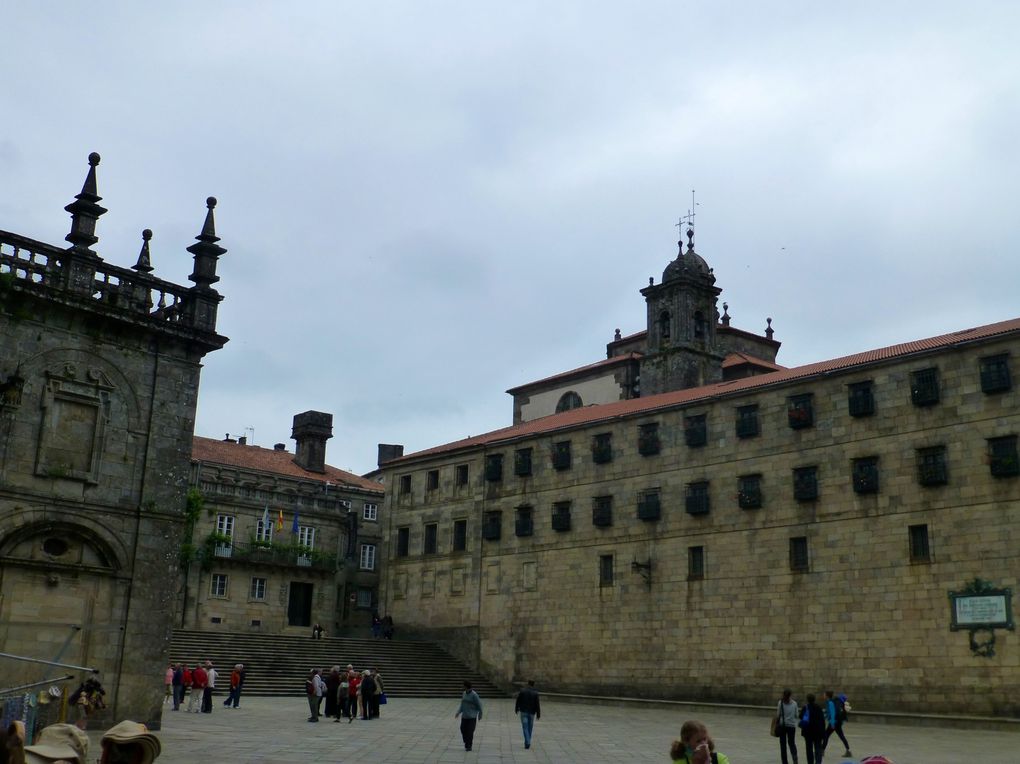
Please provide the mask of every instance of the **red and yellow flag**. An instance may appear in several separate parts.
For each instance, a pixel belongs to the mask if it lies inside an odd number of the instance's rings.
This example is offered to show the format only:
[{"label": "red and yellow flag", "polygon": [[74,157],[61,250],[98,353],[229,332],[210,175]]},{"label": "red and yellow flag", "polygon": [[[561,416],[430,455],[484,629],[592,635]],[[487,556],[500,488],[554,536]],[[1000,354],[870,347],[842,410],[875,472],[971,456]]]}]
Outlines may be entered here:
[{"label": "red and yellow flag", "polygon": [[284,519],[282,509],[278,510],[278,516],[276,522],[276,530],[281,531],[284,526]]}]

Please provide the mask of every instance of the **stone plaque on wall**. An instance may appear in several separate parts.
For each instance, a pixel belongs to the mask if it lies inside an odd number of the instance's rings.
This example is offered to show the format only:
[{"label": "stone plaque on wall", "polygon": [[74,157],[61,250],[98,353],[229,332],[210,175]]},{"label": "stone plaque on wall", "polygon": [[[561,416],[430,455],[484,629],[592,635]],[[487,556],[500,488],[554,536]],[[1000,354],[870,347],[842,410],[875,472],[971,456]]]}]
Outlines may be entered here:
[{"label": "stone plaque on wall", "polygon": [[90,483],[98,482],[110,405],[110,395],[114,388],[108,377],[99,369],[80,370],[75,363],[66,363],[58,370],[46,371],[47,380],[41,401],[42,423],[37,449],[35,473],[40,476],[81,480]]}]

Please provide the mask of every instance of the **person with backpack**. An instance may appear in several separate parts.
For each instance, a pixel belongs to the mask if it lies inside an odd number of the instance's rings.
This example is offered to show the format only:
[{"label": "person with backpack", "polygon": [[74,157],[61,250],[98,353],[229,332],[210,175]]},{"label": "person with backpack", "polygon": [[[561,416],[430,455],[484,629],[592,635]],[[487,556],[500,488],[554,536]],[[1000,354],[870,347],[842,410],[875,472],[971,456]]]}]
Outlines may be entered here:
[{"label": "person with backpack", "polygon": [[821,764],[823,755],[823,746],[825,738],[826,724],[823,709],[815,702],[817,697],[812,693],[807,693],[806,701],[800,712],[800,718],[798,722],[805,743],[807,764]]},{"label": "person with backpack", "polygon": [[827,690],[825,694],[826,698],[826,728],[822,751],[826,749],[829,739],[834,732],[838,735],[845,748],[844,757],[852,757],[848,741],[842,729],[843,724],[847,718],[845,705],[844,696],[835,697],[833,690]]},{"label": "person with backpack", "polygon": [[700,721],[690,720],[683,724],[681,728],[680,739],[673,742],[670,749],[671,760],[676,764],[730,764],[727,756],[716,751],[714,742],[709,735],[706,725]]}]

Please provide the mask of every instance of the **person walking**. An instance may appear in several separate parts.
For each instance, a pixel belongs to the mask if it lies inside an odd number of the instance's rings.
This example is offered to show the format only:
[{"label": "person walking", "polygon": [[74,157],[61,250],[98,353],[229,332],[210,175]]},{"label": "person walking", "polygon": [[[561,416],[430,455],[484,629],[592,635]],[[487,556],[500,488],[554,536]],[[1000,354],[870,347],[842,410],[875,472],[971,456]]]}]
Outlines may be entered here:
[{"label": "person walking", "polygon": [[825,691],[826,701],[825,705],[826,729],[822,747],[823,753],[827,747],[829,739],[834,732],[838,735],[845,748],[844,757],[851,757],[852,755],[847,739],[842,729],[846,717],[845,704],[841,697],[837,698],[832,690]]},{"label": "person walking", "polygon": [[240,689],[242,664],[235,664],[230,676],[230,690],[226,699],[223,703],[224,707],[238,707]]},{"label": "person walking", "polygon": [[816,699],[814,693],[807,693],[806,701],[800,712],[799,724],[805,744],[807,764],[821,764],[822,760],[826,725],[823,710],[815,701]]},{"label": "person walking", "polygon": [[483,711],[481,700],[477,692],[473,689],[470,681],[465,680],[463,684],[464,688],[459,708],[454,717],[461,717],[460,728],[462,737],[466,751],[471,751],[477,722],[481,720]]},{"label": "person walking", "polygon": [[539,694],[534,688],[535,680],[528,680],[527,686],[518,693],[515,703],[515,713],[519,714],[523,733],[525,749],[530,749],[531,745],[534,723],[541,716]]},{"label": "person walking", "polygon": [[792,764],[798,764],[798,754],[796,744],[796,734],[798,723],[798,704],[792,698],[792,692],[788,687],[783,693],[777,707],[777,730],[780,746],[782,764],[789,764],[787,748],[792,758]]}]

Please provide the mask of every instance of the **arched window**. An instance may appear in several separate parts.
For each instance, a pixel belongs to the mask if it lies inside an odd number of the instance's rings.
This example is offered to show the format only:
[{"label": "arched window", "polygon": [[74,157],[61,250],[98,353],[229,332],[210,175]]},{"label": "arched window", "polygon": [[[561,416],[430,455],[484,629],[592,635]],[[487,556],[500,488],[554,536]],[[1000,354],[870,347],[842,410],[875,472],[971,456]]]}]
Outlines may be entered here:
[{"label": "arched window", "polygon": [[670,339],[670,323],[671,317],[669,311],[662,311],[659,316],[658,320],[660,337],[662,339]]},{"label": "arched window", "polygon": [[575,391],[568,391],[561,396],[556,407],[556,413],[560,413],[566,411],[582,407],[583,403],[581,398]]},{"label": "arched window", "polygon": [[705,338],[707,328],[703,313],[700,311],[696,311],[694,315],[694,334],[696,338]]}]

